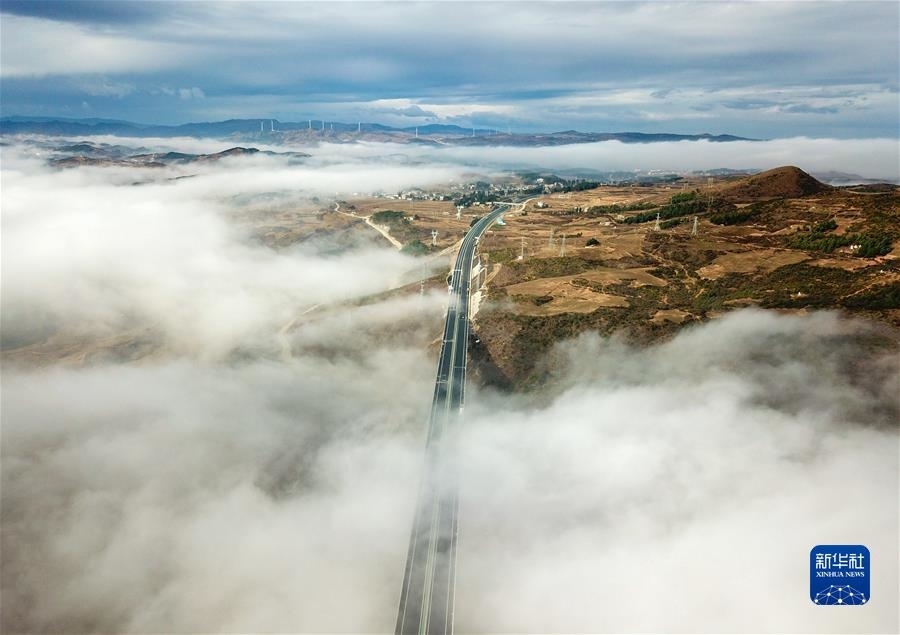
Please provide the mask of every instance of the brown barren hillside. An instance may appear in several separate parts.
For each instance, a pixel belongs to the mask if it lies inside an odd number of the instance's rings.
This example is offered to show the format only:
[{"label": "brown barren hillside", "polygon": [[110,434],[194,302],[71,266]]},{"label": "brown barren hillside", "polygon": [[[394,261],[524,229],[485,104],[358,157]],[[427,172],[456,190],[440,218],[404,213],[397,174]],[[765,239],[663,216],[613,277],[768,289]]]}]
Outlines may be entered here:
[{"label": "brown barren hillside", "polygon": [[799,168],[792,166],[783,166],[757,174],[726,186],[718,192],[719,197],[730,202],[741,203],[786,198],[796,198],[831,191],[832,187],[819,181]]},{"label": "brown barren hillside", "polygon": [[[507,213],[504,226],[493,226],[481,240],[480,249],[489,273],[474,324],[478,342],[472,349],[474,378],[497,387],[525,391],[539,384],[552,364],[554,343],[591,331],[644,345],[670,337],[686,326],[714,319],[732,310],[750,306],[786,312],[834,309],[875,320],[892,341],[900,341],[900,193],[900,188],[882,192],[858,192],[825,186],[797,168],[779,168],[748,178],[718,183],[691,181],[645,187],[604,186],[575,193],[545,194],[524,204],[522,213]],[[747,196],[741,205],[721,200],[729,191],[734,197]]]}]

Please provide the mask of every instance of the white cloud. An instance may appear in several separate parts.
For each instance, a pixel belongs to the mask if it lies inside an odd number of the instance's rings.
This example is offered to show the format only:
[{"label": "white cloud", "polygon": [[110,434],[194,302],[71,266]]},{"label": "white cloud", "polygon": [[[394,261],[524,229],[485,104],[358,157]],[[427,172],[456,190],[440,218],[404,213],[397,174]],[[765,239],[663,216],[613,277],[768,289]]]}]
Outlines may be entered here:
[{"label": "white cloud", "polygon": [[[48,323],[88,341],[148,326],[159,340],[157,353],[136,363],[89,356],[80,363],[31,368],[4,362],[2,392],[2,627],[8,632],[383,632],[393,627],[423,454],[421,445],[433,388],[434,348],[446,295],[402,298],[303,315],[311,303],[332,302],[388,288],[410,262],[389,249],[324,257],[309,250],[270,251],[250,240],[234,196],[311,187],[316,181],[353,186],[370,169],[383,179],[434,179],[438,171],[383,165],[391,145],[327,146],[312,164],[292,169],[268,159],[206,165],[195,178],[133,186],[132,181],[180,175],[177,171],[98,169],[52,170],[14,148],[2,148],[3,337]],[[896,350],[870,346],[881,331],[828,312],[801,317],[747,310],[683,333],[665,344],[638,349],[587,334],[543,359],[551,379],[527,398],[470,391],[460,441],[463,475],[456,619],[459,631],[897,632],[897,383],[900,379]],[[873,598],[865,611],[825,611],[807,598],[809,548],[818,543],[866,543],[873,555]]]},{"label": "white cloud", "polygon": [[179,95],[182,100],[199,99],[204,99],[205,97],[203,90],[198,87],[194,87],[190,88],[183,88],[179,89]]},{"label": "white cloud", "polygon": [[[806,318],[744,312],[642,352],[587,336],[567,347],[570,361],[555,374],[564,389],[544,395],[546,407],[527,407],[506,398],[470,395],[462,437],[463,475],[456,619],[459,630],[502,632],[545,631],[612,632],[875,632],[896,630],[897,439],[895,421],[896,356],[876,359],[850,343],[867,329],[828,315]],[[247,360],[234,364],[161,363],[4,373],[4,572],[5,626],[25,630],[92,628],[115,632],[386,631],[393,625],[422,454],[418,435],[427,417],[433,364],[420,350],[379,348],[376,339],[361,338],[338,357],[305,352],[289,361]],[[866,543],[880,571],[866,612],[824,612],[807,598],[809,548],[816,543]],[[353,332],[339,320],[309,336],[320,344]]]},{"label": "white cloud", "polygon": [[[287,192],[296,197],[386,186],[401,187],[435,177],[433,171],[385,165],[359,177],[359,167],[347,164],[318,167],[286,167],[283,161],[264,158],[188,168],[195,177],[171,182],[164,177],[185,175],[184,168],[170,171],[96,168],[53,172],[5,147],[3,186],[3,261],[4,339],[23,342],[67,324],[108,335],[134,323],[156,328],[168,348],[187,354],[221,357],[242,346],[274,347],[273,334],[302,308],[366,294],[397,284],[406,272],[421,265],[390,250],[356,253],[324,260],[304,249],[276,252],[254,243],[246,227],[238,228],[229,223],[235,197],[271,192]],[[151,181],[139,187],[131,184],[142,178]],[[458,176],[457,169],[445,173]]]},{"label": "white cloud", "polygon": [[458,161],[476,161],[484,165],[528,166],[550,169],[592,168],[598,170],[669,170],[674,172],[723,168],[764,170],[784,165],[795,165],[809,172],[842,171],[894,182],[900,180],[900,167],[897,162],[897,141],[892,139],[813,139],[800,137],[767,141],[718,143],[703,141],[690,141],[637,144],[624,144],[616,141],[577,145],[534,148],[448,148],[443,153]]},{"label": "white cloud", "polygon": [[135,92],[136,88],[133,83],[117,82],[101,76],[101,77],[84,78],[78,82],[79,88],[86,93],[93,96],[122,98]]},{"label": "white cloud", "polygon": [[[377,110],[379,100],[407,102],[395,110],[417,107],[444,120],[475,119],[478,126],[504,118],[531,128],[590,128],[599,121],[658,130],[663,120],[677,132],[705,131],[699,127],[719,121],[716,131],[753,136],[896,136],[897,93],[882,90],[897,85],[896,27],[899,13],[894,3],[617,3],[477,3],[460,12],[456,3],[395,4],[378,2],[341,5],[276,3],[169,3],[123,25],[84,18],[71,24],[4,13],[3,77],[20,78],[73,73],[132,73],[121,79],[151,94],[159,83],[184,87],[189,78],[204,77],[204,90],[214,97],[199,105],[188,101],[171,105],[165,114],[133,103],[96,105],[103,114],[120,118],[139,115],[176,121],[216,116],[253,116],[252,110],[262,103],[283,118],[334,118],[342,112],[351,120]],[[21,91],[6,92],[4,101],[30,112],[63,112],[60,91],[22,81]],[[738,112],[717,104],[716,91],[733,90],[749,96],[783,90],[782,107]],[[862,86],[861,97],[844,101],[809,96],[812,91],[849,84]],[[651,95],[675,89],[662,103]]]},{"label": "white cloud", "polygon": [[[493,632],[872,632],[896,630],[898,491],[897,403],[893,388],[900,379],[896,355],[890,351],[870,360],[861,343],[869,327],[844,321],[832,313],[792,318],[759,311],[745,311],[678,335],[672,342],[639,351],[589,334],[562,346],[565,358],[558,395],[543,407],[504,409],[495,401],[466,406],[467,428],[464,435],[456,621],[460,630]],[[808,599],[808,553],[815,544],[867,544],[884,562],[866,614],[824,612]]]},{"label": "white cloud", "polygon": [[50,75],[143,72],[176,67],[196,54],[188,44],[154,41],[93,31],[78,25],[3,13],[2,62],[0,73],[4,77],[38,77]]},{"label": "white cloud", "polygon": [[391,99],[380,99],[369,102],[361,102],[351,105],[375,112],[385,112],[408,111],[412,109],[419,109],[421,117],[435,116],[443,119],[465,117],[476,115],[496,114],[511,115],[517,111],[515,106],[506,104],[470,103],[428,103],[424,100],[404,98],[395,98]]},{"label": "white cloud", "polygon": [[[407,373],[417,370],[425,378],[429,366],[420,355],[400,352],[369,356],[364,363],[307,358],[279,364],[260,362],[233,368],[184,362],[4,375],[4,482],[18,485],[4,488],[4,630],[101,630],[106,632],[365,631],[393,620],[419,461],[418,447],[387,433],[396,425],[411,426],[422,413],[423,400],[413,398],[428,386]],[[354,589],[352,606],[342,606],[347,589]],[[34,398],[46,389],[49,399]],[[396,363],[408,364],[400,375]]]}]

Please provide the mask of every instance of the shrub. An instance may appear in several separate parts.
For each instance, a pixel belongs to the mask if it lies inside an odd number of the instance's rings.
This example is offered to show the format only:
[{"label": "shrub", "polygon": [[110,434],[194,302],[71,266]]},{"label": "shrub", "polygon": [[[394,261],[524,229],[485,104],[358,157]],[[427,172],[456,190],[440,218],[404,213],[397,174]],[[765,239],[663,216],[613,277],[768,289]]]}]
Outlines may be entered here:
[{"label": "shrub", "polygon": [[405,219],[405,215],[403,211],[383,210],[372,214],[371,218],[373,222],[381,224],[391,224]]},{"label": "shrub", "polygon": [[758,215],[760,210],[756,209],[746,208],[739,210],[724,211],[713,213],[709,218],[710,222],[720,225],[735,225],[746,221]]},{"label": "shrub", "polygon": [[886,255],[892,250],[892,245],[891,236],[886,234],[861,234],[856,242],[861,246],[855,254],[861,257],[872,257]]},{"label": "shrub", "polygon": [[895,309],[900,308],[900,283],[895,282],[870,288],[863,292],[844,299],[842,303],[845,307],[867,309],[872,310]]},{"label": "shrub", "polygon": [[684,192],[673,195],[670,199],[670,204],[677,204],[692,201],[696,199],[698,195],[697,190],[688,192]]},{"label": "shrub", "polygon": [[708,206],[716,210],[717,213],[722,213],[727,214],[732,212],[734,208],[733,204],[720,200],[714,200],[710,206],[706,201],[696,198],[675,203],[670,203],[662,207],[657,210],[639,214],[626,218],[624,222],[629,223],[640,223],[655,220],[658,213],[660,219],[664,220],[689,215],[701,214],[706,211]]},{"label": "shrub", "polygon": [[813,230],[814,233],[824,233],[833,230],[837,228],[837,222],[832,218],[818,223],[817,223]]},{"label": "shrub", "polygon": [[650,209],[654,209],[659,206],[655,203],[645,202],[638,202],[627,204],[617,204],[594,206],[587,209],[586,213],[591,216],[614,214],[630,211],[641,211]]},{"label": "shrub", "polygon": [[849,235],[838,236],[812,232],[791,238],[788,242],[789,246],[800,249],[811,251],[820,251],[826,253],[831,253],[836,249],[853,243],[854,237]]},{"label": "shrub", "polygon": [[892,238],[890,234],[878,233],[847,234],[840,236],[815,232],[812,232],[793,237],[788,240],[788,245],[794,248],[829,253],[841,247],[857,244],[859,248],[854,251],[854,255],[864,258],[868,258],[885,255],[892,250]]}]

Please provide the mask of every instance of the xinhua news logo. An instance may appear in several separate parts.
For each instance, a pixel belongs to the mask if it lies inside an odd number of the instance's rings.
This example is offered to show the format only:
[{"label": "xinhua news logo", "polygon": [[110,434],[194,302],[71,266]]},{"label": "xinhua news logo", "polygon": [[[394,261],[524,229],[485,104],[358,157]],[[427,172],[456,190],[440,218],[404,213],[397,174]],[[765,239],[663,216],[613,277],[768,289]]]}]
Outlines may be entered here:
[{"label": "xinhua news logo", "polygon": [[870,554],[868,549],[861,545],[817,545],[810,551],[810,597],[814,604],[821,605],[864,605],[870,600]]}]

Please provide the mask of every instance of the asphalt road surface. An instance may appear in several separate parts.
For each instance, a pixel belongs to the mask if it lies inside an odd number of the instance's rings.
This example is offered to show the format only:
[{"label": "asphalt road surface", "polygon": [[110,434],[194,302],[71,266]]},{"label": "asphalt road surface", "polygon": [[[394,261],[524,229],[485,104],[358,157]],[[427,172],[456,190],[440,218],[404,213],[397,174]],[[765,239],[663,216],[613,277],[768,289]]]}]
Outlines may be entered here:
[{"label": "asphalt road surface", "polygon": [[464,401],[469,324],[470,276],[478,240],[482,234],[501,215],[509,210],[511,204],[500,204],[475,223],[463,239],[451,277],[450,300],[445,325],[427,437],[425,473],[412,528],[395,633],[399,635],[418,634],[449,634],[453,632],[458,520],[458,496],[453,447],[453,429]]}]

